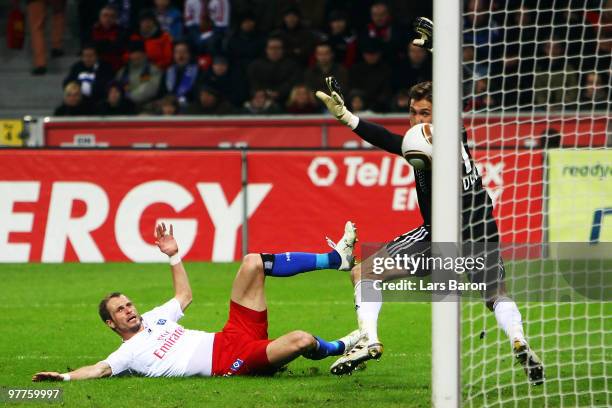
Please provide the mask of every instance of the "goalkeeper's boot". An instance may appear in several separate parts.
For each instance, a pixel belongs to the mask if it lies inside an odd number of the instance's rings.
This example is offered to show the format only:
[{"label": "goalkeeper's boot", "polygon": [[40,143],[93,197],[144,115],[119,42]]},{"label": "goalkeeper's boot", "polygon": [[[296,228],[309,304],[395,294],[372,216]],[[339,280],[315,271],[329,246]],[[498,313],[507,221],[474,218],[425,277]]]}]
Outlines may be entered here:
[{"label": "goalkeeper's boot", "polygon": [[360,368],[367,360],[374,359],[380,359],[383,353],[383,345],[379,342],[368,343],[367,337],[363,336],[355,346],[351,349],[346,351],[344,355],[334,362],[330,368],[330,372],[335,375],[341,375],[350,374],[355,370]]},{"label": "goalkeeper's boot", "polygon": [[544,380],[544,370],[542,362],[536,354],[530,348],[528,344],[515,339],[513,346],[513,351],[517,362],[521,364],[529,380],[532,385],[541,385]]},{"label": "goalkeeper's boot", "polygon": [[356,234],[357,230],[354,223],[347,221],[345,225],[344,235],[342,237],[337,243],[335,243],[326,237],[329,246],[335,250],[341,256],[341,264],[338,270],[347,271],[351,270],[355,263],[355,259],[353,255],[355,242],[357,241]]}]

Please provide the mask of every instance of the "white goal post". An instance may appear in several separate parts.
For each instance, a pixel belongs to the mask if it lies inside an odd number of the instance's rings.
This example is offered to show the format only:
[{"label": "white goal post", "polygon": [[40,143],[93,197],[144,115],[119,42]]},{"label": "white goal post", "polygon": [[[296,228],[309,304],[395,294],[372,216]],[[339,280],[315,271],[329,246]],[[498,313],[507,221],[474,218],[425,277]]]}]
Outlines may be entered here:
[{"label": "white goal post", "polygon": [[[462,0],[434,0],[433,15],[434,22],[433,79],[433,104],[435,136],[433,142],[432,189],[432,242],[443,243],[458,243],[460,228],[460,174],[461,112],[461,22]],[[459,299],[434,299],[432,301],[432,405],[437,408],[455,408],[460,406],[460,308]]]}]

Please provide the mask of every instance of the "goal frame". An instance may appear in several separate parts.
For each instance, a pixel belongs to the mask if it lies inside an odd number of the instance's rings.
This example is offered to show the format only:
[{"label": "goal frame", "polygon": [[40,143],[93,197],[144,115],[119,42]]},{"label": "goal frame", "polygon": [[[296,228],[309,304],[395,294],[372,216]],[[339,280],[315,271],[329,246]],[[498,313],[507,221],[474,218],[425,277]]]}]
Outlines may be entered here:
[{"label": "goal frame", "polygon": [[[459,188],[461,182],[460,161],[460,153],[462,121],[461,95],[461,42],[463,1],[434,0],[433,5],[434,36],[433,65],[433,105],[435,134],[433,142],[432,181],[432,242],[441,243],[460,243],[460,202],[461,192]],[[432,406],[438,408],[458,408],[461,404],[460,381],[460,308],[459,297],[448,299],[434,299],[432,303]]]}]

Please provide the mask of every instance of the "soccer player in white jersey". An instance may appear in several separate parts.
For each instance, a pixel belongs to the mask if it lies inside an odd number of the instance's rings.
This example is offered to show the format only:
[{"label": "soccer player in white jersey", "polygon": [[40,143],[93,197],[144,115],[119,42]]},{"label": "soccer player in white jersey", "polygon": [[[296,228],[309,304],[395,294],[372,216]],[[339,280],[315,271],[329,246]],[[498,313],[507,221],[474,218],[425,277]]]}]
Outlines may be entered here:
[{"label": "soccer player in white jersey", "polygon": [[172,225],[168,231],[163,223],[156,228],[156,244],[170,259],[175,296],[165,303],[141,315],[129,297],[118,292],[109,294],[100,302],[99,313],[105,324],[122,338],[123,342],[119,348],[105,359],[93,365],[82,367],[68,373],[50,372],[38,372],[33,376],[32,381],[59,381],[93,379],[128,373],[151,377],[268,375],[300,356],[312,359],[320,359],[333,355],[340,355],[355,345],[359,338],[358,330],[338,340],[329,342],[298,329],[275,339],[268,339],[267,310],[264,285],[266,276],[286,277],[316,269],[329,269],[350,270],[353,265],[353,249],[356,238],[354,225],[347,221],[343,237],[335,244],[331,243],[332,252],[319,254],[294,252],[278,254],[250,254],[245,257],[237,273],[232,287],[228,321],[220,332],[215,333],[187,329],[177,323],[192,301],[192,292],[187,274],[178,254],[178,247],[173,235]]}]

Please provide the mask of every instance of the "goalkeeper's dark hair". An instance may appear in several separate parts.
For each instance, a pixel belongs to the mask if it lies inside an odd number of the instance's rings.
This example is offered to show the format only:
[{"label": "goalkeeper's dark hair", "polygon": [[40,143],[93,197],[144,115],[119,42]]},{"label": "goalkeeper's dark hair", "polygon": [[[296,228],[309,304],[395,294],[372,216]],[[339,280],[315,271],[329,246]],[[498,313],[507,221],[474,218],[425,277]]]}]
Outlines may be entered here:
[{"label": "goalkeeper's dark hair", "polygon": [[119,297],[123,295],[121,292],[112,292],[107,295],[100,301],[98,311],[99,311],[99,315],[103,322],[105,322],[108,320],[112,320],[111,314],[110,313],[107,307],[107,304],[110,299]]},{"label": "goalkeeper's dark hair", "polygon": [[417,84],[410,88],[409,93],[410,98],[416,101],[419,101],[425,99],[432,103],[432,81],[426,81]]}]

